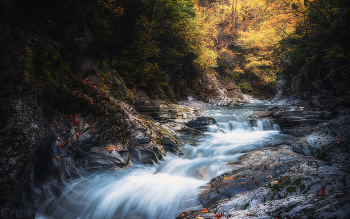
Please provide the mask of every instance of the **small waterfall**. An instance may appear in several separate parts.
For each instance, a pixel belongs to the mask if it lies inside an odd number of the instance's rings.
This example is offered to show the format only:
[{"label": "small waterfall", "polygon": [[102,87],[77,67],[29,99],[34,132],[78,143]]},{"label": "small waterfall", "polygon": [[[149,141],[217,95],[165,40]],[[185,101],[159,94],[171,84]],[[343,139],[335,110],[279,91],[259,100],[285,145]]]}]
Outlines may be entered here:
[{"label": "small waterfall", "polygon": [[226,133],[238,132],[240,133],[244,132],[261,131],[280,131],[280,129],[279,125],[275,124],[274,124],[269,120],[247,120],[240,116],[238,116],[233,119],[235,120],[230,120],[227,122],[219,122],[214,125],[210,125],[207,130],[211,133],[215,133],[219,132]]}]

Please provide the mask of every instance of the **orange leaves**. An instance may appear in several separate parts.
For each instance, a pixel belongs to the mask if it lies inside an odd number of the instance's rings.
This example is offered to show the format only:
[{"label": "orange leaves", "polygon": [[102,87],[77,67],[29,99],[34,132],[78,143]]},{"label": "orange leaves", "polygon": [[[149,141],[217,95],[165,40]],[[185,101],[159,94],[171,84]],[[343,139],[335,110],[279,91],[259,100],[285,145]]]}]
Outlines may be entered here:
[{"label": "orange leaves", "polygon": [[182,214],[179,216],[183,217],[186,215]]},{"label": "orange leaves", "polygon": [[215,213],[215,218],[218,219],[223,217],[222,213],[221,215],[217,214],[216,215]]},{"label": "orange leaves", "polygon": [[259,183],[260,182],[255,182],[255,186],[256,184],[258,187]]},{"label": "orange leaves", "polygon": [[207,210],[206,208],[202,210],[202,212],[207,213],[208,212],[208,208]]},{"label": "orange leaves", "polygon": [[225,180],[228,178],[226,177],[222,178]]},{"label": "orange leaves", "polygon": [[56,159],[59,159],[61,157],[57,156],[56,155]]},{"label": "orange leaves", "polygon": [[323,196],[324,194],[325,188],[323,185],[320,190],[316,193],[316,196]]},{"label": "orange leaves", "polygon": [[234,177],[230,177],[230,179],[234,179]]},{"label": "orange leaves", "polygon": [[69,145],[69,143],[65,142],[57,145],[61,148],[63,148]]}]

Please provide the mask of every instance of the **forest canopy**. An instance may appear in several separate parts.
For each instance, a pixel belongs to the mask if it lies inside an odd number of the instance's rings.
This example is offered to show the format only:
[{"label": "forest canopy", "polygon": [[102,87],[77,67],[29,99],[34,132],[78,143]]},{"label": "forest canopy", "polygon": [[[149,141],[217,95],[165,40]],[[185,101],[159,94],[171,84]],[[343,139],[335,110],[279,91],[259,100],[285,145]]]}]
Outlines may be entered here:
[{"label": "forest canopy", "polygon": [[[54,1],[32,0],[20,0],[16,1],[1,1],[0,18],[2,22],[32,30],[65,44],[61,53],[73,66],[78,57],[90,56],[100,61],[101,68],[110,67],[123,77],[130,89],[135,86],[144,89],[150,94],[161,94],[165,97],[175,98],[186,95],[189,87],[195,90],[198,79],[218,77],[221,82],[235,82],[244,92],[258,96],[274,94],[279,75],[291,79],[297,89],[312,90],[312,82],[327,83],[336,80],[348,84],[349,64],[349,42],[346,38],[349,34],[349,2],[345,0],[328,1],[324,0],[265,0],[126,0],[70,0]],[[86,53],[80,54],[75,41],[70,38],[78,28],[77,23],[82,23],[91,39],[83,39],[92,42]]]}]

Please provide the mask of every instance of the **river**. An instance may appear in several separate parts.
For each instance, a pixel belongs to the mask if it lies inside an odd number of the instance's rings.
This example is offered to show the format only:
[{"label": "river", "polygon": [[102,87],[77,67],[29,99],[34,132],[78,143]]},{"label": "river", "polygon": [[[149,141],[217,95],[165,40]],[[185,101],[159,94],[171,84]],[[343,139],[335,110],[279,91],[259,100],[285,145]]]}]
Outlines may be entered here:
[{"label": "river", "polygon": [[255,103],[242,106],[228,107],[212,107],[204,111],[205,115],[214,118],[218,123],[209,126],[207,131],[202,135],[186,135],[180,136],[180,140],[185,143],[183,147],[184,155],[178,156],[169,153],[165,160],[158,164],[151,166],[136,164],[121,170],[109,171],[88,176],[82,180],[70,180],[62,189],[62,194],[57,198],[49,198],[44,205],[40,207],[36,214],[36,218],[45,219],[51,218],[108,219],[173,219],[182,212],[199,208],[200,204],[197,199],[198,190],[211,179],[229,170],[225,163],[233,161],[247,152],[265,147],[269,142],[277,140],[288,140],[292,137],[280,133],[280,127],[269,120],[263,120],[249,121],[249,117],[255,109],[269,106],[263,103]]}]

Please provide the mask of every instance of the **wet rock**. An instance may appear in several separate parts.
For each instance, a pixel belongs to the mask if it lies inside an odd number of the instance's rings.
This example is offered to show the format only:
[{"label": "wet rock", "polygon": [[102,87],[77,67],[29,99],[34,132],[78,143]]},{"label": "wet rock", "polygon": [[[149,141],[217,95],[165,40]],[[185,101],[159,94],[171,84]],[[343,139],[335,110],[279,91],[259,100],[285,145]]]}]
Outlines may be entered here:
[{"label": "wet rock", "polygon": [[272,113],[271,111],[264,111],[266,112],[257,113],[250,116],[250,117],[254,118],[265,117],[269,117],[273,114]]},{"label": "wet rock", "polygon": [[196,129],[201,131],[205,131],[207,129],[207,125],[214,124],[218,123],[215,120],[215,119],[208,117],[196,117],[196,118],[184,124],[191,128]]},{"label": "wet rock", "polygon": [[146,101],[144,102],[135,102],[135,109],[139,112],[155,112],[159,111],[160,107],[155,102],[151,101]]},{"label": "wet rock", "polygon": [[265,110],[270,111],[274,111],[280,109],[280,107],[278,106],[273,106],[269,107]]},{"label": "wet rock", "polygon": [[309,135],[299,138],[292,146],[294,151],[308,155],[319,159],[337,161],[343,161],[347,157],[346,154],[350,149],[349,144],[350,146],[350,116],[344,116],[331,120],[331,121],[318,124],[317,126],[313,128],[313,132]]}]

